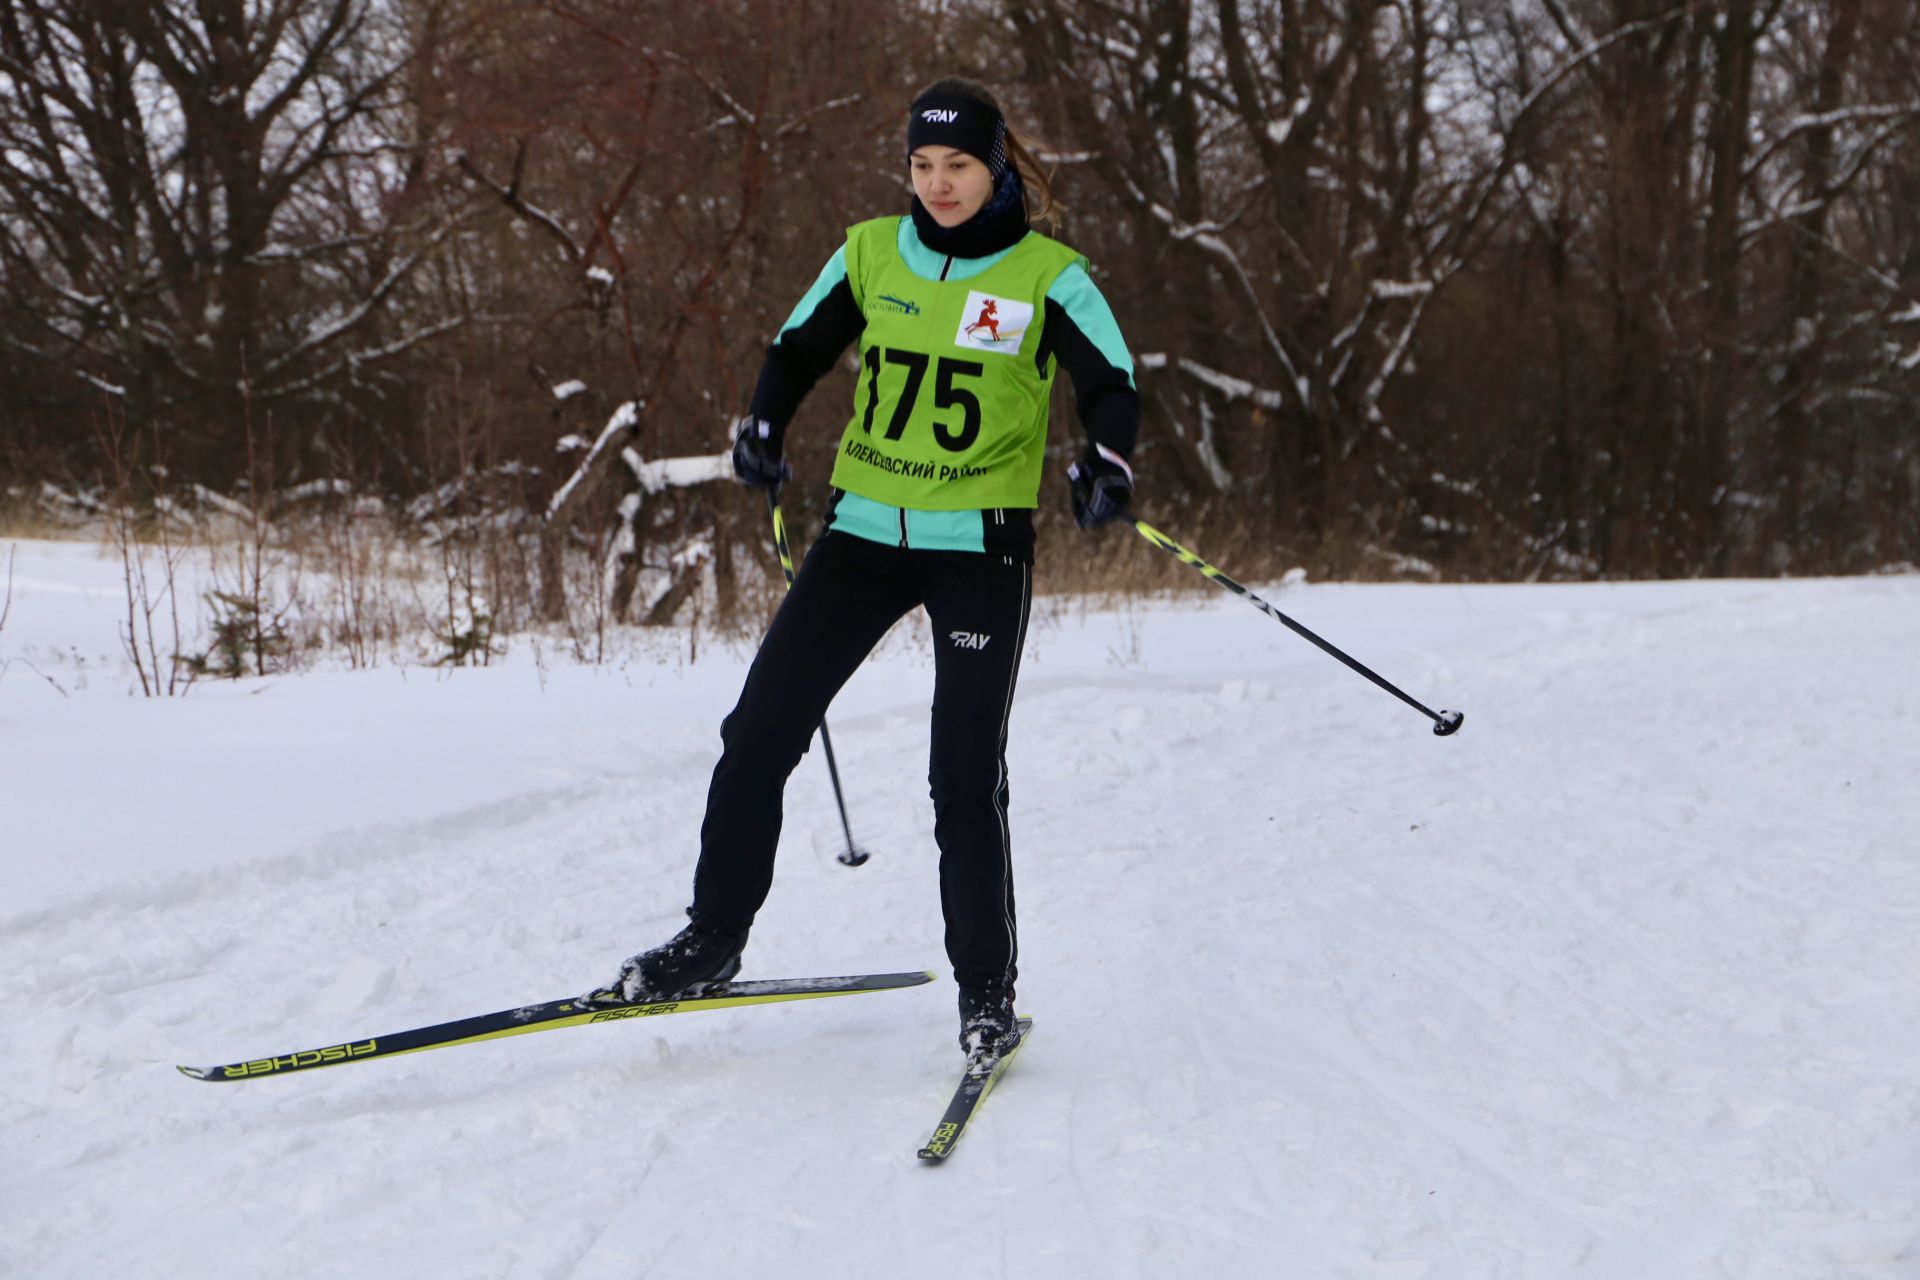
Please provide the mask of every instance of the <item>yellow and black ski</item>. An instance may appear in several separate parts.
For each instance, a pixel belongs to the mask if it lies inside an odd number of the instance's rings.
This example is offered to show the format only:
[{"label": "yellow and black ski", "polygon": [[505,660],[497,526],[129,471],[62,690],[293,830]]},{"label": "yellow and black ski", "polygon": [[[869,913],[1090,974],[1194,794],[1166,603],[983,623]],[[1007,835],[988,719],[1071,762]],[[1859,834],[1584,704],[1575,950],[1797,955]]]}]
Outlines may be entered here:
[{"label": "yellow and black ski", "polygon": [[212,1082],[247,1080],[567,1027],[705,1010],[813,999],[918,986],[934,980],[930,971],[907,972],[806,979],[739,981],[716,986],[699,995],[668,1001],[629,1003],[585,1003],[586,997],[576,997],[478,1016],[359,1041],[349,1041],[320,1048],[209,1067],[180,1066],[177,1070],[194,1079]]},{"label": "yellow and black ski", "polygon": [[937,1162],[946,1159],[963,1134],[972,1116],[991,1091],[1015,1055],[1030,1036],[1034,1021],[1027,1016],[1015,1019],[1015,1035],[1012,1043],[998,1054],[983,1061],[970,1063],[954,1096],[932,1136],[917,1154],[922,1161]]}]

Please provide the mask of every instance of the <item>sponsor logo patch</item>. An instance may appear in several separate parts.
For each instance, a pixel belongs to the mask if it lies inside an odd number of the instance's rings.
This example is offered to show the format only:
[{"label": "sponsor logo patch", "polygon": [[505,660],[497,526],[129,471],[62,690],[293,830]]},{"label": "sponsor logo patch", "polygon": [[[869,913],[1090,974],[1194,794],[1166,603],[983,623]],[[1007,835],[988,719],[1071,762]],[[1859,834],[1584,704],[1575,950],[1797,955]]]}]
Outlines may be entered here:
[{"label": "sponsor logo patch", "polygon": [[990,641],[990,635],[985,633],[978,633],[956,630],[950,633],[950,638],[955,647],[976,650],[983,650]]},{"label": "sponsor logo patch", "polygon": [[956,346],[1003,354],[1017,354],[1033,316],[1034,308],[1032,304],[970,290],[955,341]]}]

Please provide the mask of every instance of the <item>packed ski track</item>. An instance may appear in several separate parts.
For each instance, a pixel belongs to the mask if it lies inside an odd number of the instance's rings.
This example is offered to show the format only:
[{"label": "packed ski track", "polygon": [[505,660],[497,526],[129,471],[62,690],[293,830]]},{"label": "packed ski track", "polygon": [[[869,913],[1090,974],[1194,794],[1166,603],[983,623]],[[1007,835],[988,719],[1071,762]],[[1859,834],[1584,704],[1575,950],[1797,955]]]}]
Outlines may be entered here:
[{"label": "packed ski track", "polygon": [[837,700],[830,719],[863,868],[838,865],[840,826],[817,747],[791,782],[778,880],[745,956],[749,979],[933,968],[941,981],[909,990],[592,1026],[212,1087],[173,1070],[358,1039],[583,991],[682,923],[708,771],[751,648],[649,635],[604,668],[579,668],[521,642],[496,669],[329,671],[197,687],[184,701],[130,699],[115,640],[117,565],[79,547],[22,542],[0,656],[0,1044],[0,1275],[27,1276],[386,1273],[472,1277],[1139,1276],[1657,1280],[1920,1277],[1920,694],[1920,577],[1562,586],[1256,586],[1264,596],[1433,706],[1467,713],[1454,738],[1224,593],[1102,609],[1042,600],[1031,628],[1009,747],[1024,1012],[1037,1029],[944,1165],[916,1161],[961,1066],[941,936],[925,760],[932,643],[910,618]]}]

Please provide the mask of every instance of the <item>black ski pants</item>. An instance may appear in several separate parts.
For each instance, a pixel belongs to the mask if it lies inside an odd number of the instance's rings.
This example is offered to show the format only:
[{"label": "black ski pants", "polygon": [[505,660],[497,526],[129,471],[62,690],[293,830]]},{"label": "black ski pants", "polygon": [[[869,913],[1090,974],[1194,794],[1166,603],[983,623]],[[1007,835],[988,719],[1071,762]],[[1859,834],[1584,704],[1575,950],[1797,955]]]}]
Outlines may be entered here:
[{"label": "black ski pants", "polygon": [[694,889],[693,917],[701,923],[732,930],[747,929],[770,890],[786,780],[805,752],[833,697],[890,627],[916,605],[927,608],[936,655],[929,770],[948,957],[961,986],[1013,983],[1018,948],[1007,810],[1009,791],[1005,757],[1008,723],[1030,606],[1031,567],[1003,554],[906,549],[830,530],[808,553],[755,658],[737,704],[722,724],[723,752],[710,783]]}]

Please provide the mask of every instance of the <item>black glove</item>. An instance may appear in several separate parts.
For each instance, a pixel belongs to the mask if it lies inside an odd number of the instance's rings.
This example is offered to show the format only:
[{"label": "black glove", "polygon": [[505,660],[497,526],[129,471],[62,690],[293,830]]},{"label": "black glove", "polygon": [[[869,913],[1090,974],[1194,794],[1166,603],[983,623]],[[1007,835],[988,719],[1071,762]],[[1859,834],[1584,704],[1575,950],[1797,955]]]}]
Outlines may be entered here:
[{"label": "black glove", "polygon": [[732,452],[733,467],[738,481],[753,486],[777,486],[792,476],[792,469],[782,456],[781,444],[768,421],[749,415],[738,422],[735,429]]},{"label": "black glove", "polygon": [[1090,446],[1081,460],[1070,465],[1068,473],[1072,511],[1078,528],[1087,530],[1120,516],[1128,505],[1133,492],[1133,475],[1125,459],[1115,451],[1096,444]]}]

